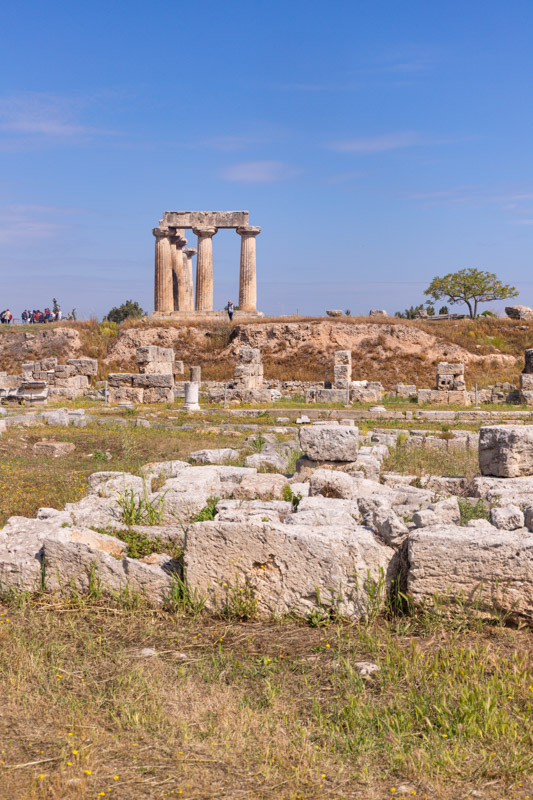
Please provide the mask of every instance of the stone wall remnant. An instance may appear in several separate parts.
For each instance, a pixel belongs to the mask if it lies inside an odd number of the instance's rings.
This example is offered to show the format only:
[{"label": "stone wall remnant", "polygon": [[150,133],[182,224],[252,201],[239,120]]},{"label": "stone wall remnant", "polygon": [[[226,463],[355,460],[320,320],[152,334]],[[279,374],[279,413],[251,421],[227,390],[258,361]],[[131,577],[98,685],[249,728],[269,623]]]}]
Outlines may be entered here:
[{"label": "stone wall remnant", "polygon": [[482,475],[509,478],[529,476],[533,475],[533,425],[523,426],[513,425],[483,426],[479,434],[479,466]]}]

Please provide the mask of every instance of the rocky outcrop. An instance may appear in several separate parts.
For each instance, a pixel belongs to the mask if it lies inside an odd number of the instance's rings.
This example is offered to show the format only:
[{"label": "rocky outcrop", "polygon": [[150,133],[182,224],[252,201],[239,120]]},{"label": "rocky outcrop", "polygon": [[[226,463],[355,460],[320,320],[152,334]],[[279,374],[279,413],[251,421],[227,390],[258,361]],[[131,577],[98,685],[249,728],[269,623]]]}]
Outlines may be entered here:
[{"label": "rocky outcrop", "polygon": [[514,305],[505,307],[505,312],[508,317],[512,319],[519,320],[526,320],[528,321],[533,320],[533,310],[529,307],[522,305]]}]

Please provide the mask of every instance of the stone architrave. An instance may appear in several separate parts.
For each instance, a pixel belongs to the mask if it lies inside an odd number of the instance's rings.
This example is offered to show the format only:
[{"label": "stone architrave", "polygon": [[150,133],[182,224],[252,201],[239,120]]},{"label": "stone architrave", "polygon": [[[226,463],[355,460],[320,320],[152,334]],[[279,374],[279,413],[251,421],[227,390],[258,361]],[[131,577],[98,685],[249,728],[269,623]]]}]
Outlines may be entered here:
[{"label": "stone architrave", "polygon": [[251,226],[247,225],[237,227],[236,231],[241,237],[240,275],[239,294],[239,310],[244,311],[255,311],[257,304],[256,254],[256,244],[255,240],[256,236],[260,234],[261,230],[260,226]]},{"label": "stone architrave", "polygon": [[154,303],[155,311],[166,313],[174,311],[172,267],[172,258],[170,238],[170,232],[168,228],[164,227],[155,227],[152,232],[156,239],[155,250],[155,284]]},{"label": "stone architrave", "polygon": [[194,285],[193,276],[193,269],[192,258],[198,251],[194,248],[185,248],[183,251],[185,294],[185,306],[183,310],[188,311],[194,311],[195,307]]},{"label": "stone architrave", "polygon": [[176,231],[170,238],[172,268],[173,276],[173,310],[178,311],[186,310],[187,298],[187,292],[186,277],[184,265],[185,260],[183,254],[183,249],[188,241],[181,235],[182,231]]},{"label": "stone architrave", "polygon": [[213,269],[212,246],[212,238],[217,232],[217,227],[193,227],[193,233],[198,236],[198,249],[196,283],[196,311],[213,311]]}]

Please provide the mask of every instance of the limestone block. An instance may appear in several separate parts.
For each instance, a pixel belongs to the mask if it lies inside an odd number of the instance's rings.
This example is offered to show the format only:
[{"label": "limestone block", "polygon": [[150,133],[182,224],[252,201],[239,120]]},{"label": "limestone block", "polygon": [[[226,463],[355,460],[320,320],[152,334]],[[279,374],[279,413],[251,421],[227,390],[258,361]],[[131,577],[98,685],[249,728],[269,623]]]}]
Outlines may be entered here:
[{"label": "limestone block", "polygon": [[158,355],[159,347],[155,345],[148,346],[144,346],[136,348],[136,363],[141,364],[158,360]]},{"label": "limestone block", "polygon": [[147,388],[143,390],[143,397],[142,402],[143,404],[158,403],[170,403],[174,402],[174,392],[173,388],[153,387],[155,388]]},{"label": "limestone block", "polygon": [[528,405],[533,405],[533,390],[525,390],[520,393],[520,401],[525,404]]},{"label": "limestone block", "polygon": [[519,377],[520,383],[520,390],[533,390],[533,374],[521,373]]},{"label": "limestone block", "polygon": [[499,477],[516,477],[533,475],[533,426],[524,426],[503,425],[499,426],[488,426],[480,428],[479,443],[479,466],[482,475],[491,475]]},{"label": "limestone block", "polygon": [[497,528],[503,530],[511,531],[524,527],[524,514],[518,505],[510,504],[503,507],[491,509],[490,518],[491,524]]},{"label": "limestone block", "polygon": [[228,602],[233,587],[248,585],[256,600],[259,614],[264,616],[281,615],[291,612],[306,615],[320,607],[319,600],[337,605],[342,615],[358,620],[369,607],[368,587],[384,576],[388,585],[396,572],[396,560],[393,550],[377,542],[370,531],[363,528],[315,527],[269,523],[220,523],[216,521],[193,524],[188,531],[184,557],[187,582],[190,588],[206,598],[207,609],[217,611]]},{"label": "limestone block", "polygon": [[470,405],[470,398],[469,393],[463,390],[455,390],[447,393],[448,395],[448,404],[453,405],[459,405],[466,406]]},{"label": "limestone block", "polygon": [[181,361],[175,361],[173,367],[173,374],[176,375],[183,375],[184,373],[184,362],[180,360]]},{"label": "limestone block", "polygon": [[43,412],[41,416],[44,421],[49,425],[53,426],[68,427],[69,423],[69,414],[68,409],[62,408],[54,411],[48,412]]},{"label": "limestone block", "polygon": [[490,502],[499,505],[504,505],[510,503],[518,504],[522,507],[533,505],[533,477],[504,478],[484,476],[477,476],[472,479],[468,486],[468,495],[471,497],[480,497],[484,498]]},{"label": "limestone block", "polygon": [[56,458],[67,455],[75,450],[75,444],[68,442],[44,441],[34,443],[32,450],[34,455],[41,456],[48,458]]},{"label": "limestone block", "polygon": [[335,360],[335,366],[340,365],[351,365],[352,361],[351,354],[351,350],[340,350],[335,352],[334,356]]},{"label": "limestone block", "polygon": [[145,390],[141,388],[134,388],[130,386],[125,386],[118,388],[111,386],[108,393],[108,398],[110,403],[116,403],[129,402],[137,404],[142,404]]},{"label": "limestone block", "polygon": [[151,388],[172,388],[174,384],[173,375],[171,374],[141,374],[133,376],[132,384],[134,387]]},{"label": "limestone block", "polygon": [[289,485],[287,479],[282,475],[265,473],[246,475],[242,480],[239,485],[234,488],[233,493],[233,498],[271,500],[272,499],[281,499],[285,487]]},{"label": "limestone block", "polygon": [[308,458],[317,461],[354,461],[357,457],[359,432],[357,427],[335,426],[331,427],[325,426],[305,426],[299,429],[300,448],[306,454]]},{"label": "limestone block", "polygon": [[529,618],[533,617],[533,534],[527,533],[443,525],[412,532],[408,538],[408,589],[416,602],[430,601],[435,595],[480,603],[489,610],[496,609]]},{"label": "limestone block", "polygon": [[266,521],[275,522],[279,523],[285,521],[291,514],[292,505],[290,502],[277,500],[273,501],[224,499],[219,501],[217,505],[217,513],[216,518],[217,522],[244,522],[246,521],[260,523]]},{"label": "limestone block", "polygon": [[437,373],[440,375],[449,375],[453,376],[464,375],[464,363],[456,363],[440,362],[437,367]]},{"label": "limestone block", "polygon": [[[306,496],[302,498],[295,512],[285,519],[286,524],[317,526],[334,526],[353,527],[360,521],[360,515],[356,500],[352,500],[318,496]],[[297,493],[296,484],[291,485],[293,493]]]},{"label": "limestone block", "polygon": [[335,385],[340,380],[351,381],[352,370],[351,365],[334,365],[334,377]]},{"label": "limestone block", "polygon": [[156,361],[152,362],[147,362],[139,365],[139,370],[141,374],[151,375],[152,374],[163,374],[172,376],[174,373],[174,363],[169,361]]},{"label": "limestone block", "polygon": [[319,495],[328,498],[344,499],[351,500],[356,496],[356,484],[351,476],[343,472],[329,469],[317,469],[312,472],[310,479],[310,488],[309,492],[311,497]]},{"label": "limestone block", "polygon": [[453,497],[430,504],[428,508],[416,512],[413,516],[413,522],[417,528],[433,526],[439,524],[459,524],[461,516],[458,501],[456,497]]},{"label": "limestone block", "polygon": [[272,449],[253,454],[245,458],[245,466],[259,469],[265,467],[269,467],[284,472],[287,470],[289,462],[289,458],[287,454]]},{"label": "limestone block", "polygon": [[50,357],[48,358],[42,359],[40,363],[41,367],[41,371],[52,371],[56,367],[58,363],[58,359],[54,357]]},{"label": "limestone block", "polygon": [[73,592],[83,593],[88,591],[92,581],[97,580],[104,595],[112,595],[123,592],[128,589],[141,595],[151,604],[161,605],[169,594],[178,565],[166,554],[155,554],[139,560],[128,558],[118,559],[84,543],[65,542],[60,540],[46,539],[44,545],[45,585],[47,591],[69,594]]},{"label": "limestone block", "polygon": [[97,359],[87,358],[80,358],[76,359],[67,359],[67,365],[73,368],[78,375],[96,376],[98,371],[98,363]]},{"label": "limestone block", "polygon": [[310,403],[314,402],[321,403],[346,403],[346,391],[338,389],[326,389],[318,388],[316,389],[307,390],[305,394],[306,403]]},{"label": "limestone block", "polygon": [[342,317],[343,315],[343,311],[339,309],[329,309],[331,310],[326,310],[326,314],[331,317]]},{"label": "limestone block", "polygon": [[533,320],[533,310],[529,307],[522,305],[516,305],[512,306],[505,307],[505,312],[508,317],[512,319],[521,320]]},{"label": "limestone block", "polygon": [[237,354],[240,362],[243,363],[254,363],[261,364],[261,353],[259,349],[254,348],[247,346],[240,348]]},{"label": "limestone block", "polygon": [[416,397],[417,391],[416,385],[406,385],[401,383],[396,385],[396,393],[398,397],[405,398]]},{"label": "limestone block", "polygon": [[[33,592],[39,590],[41,582],[42,556],[42,543],[45,536],[37,520],[26,520],[22,518],[10,518],[4,528],[0,533],[0,590],[5,591],[10,589]],[[20,520],[39,531],[35,533],[20,530]]]},{"label": "limestone block", "polygon": [[222,448],[220,449],[204,449],[192,452],[191,452],[189,457],[192,464],[221,464],[227,461],[236,460],[239,455],[239,451],[232,448]]},{"label": "limestone block", "polygon": [[80,390],[72,387],[68,388],[58,387],[55,386],[48,389],[50,399],[72,400],[80,396]]},{"label": "limestone block", "polygon": [[529,506],[524,509],[524,523],[530,532],[533,532],[533,506]]},{"label": "limestone block", "polygon": [[138,375],[134,373],[110,373],[108,376],[108,387],[122,387],[133,386],[133,379],[138,377]]}]

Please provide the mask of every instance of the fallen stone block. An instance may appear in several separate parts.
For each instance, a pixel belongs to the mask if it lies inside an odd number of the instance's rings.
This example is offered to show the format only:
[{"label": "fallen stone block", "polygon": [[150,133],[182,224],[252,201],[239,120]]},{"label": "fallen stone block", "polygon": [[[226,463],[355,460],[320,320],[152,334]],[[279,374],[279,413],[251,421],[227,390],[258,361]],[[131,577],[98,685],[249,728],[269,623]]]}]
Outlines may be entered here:
[{"label": "fallen stone block", "polygon": [[319,495],[323,497],[352,500],[356,495],[356,485],[353,478],[349,475],[341,471],[326,469],[316,469],[311,474],[309,483],[310,487],[309,493],[311,497]]},{"label": "fallen stone block", "polygon": [[281,499],[285,487],[289,485],[288,480],[283,475],[266,473],[256,473],[244,477],[240,483],[233,489],[233,498],[250,499],[260,499],[264,500]]},{"label": "fallen stone block", "polygon": [[355,461],[357,457],[359,432],[357,427],[337,426],[309,426],[300,428],[299,433],[300,448],[309,459],[316,461],[348,462]]},{"label": "fallen stone block", "polygon": [[437,524],[459,524],[461,517],[460,510],[457,497],[452,497],[431,504],[425,509],[416,512],[413,516],[413,522],[417,528],[433,526]]},{"label": "fallen stone block", "polygon": [[277,500],[272,501],[225,499],[219,501],[217,505],[217,513],[216,518],[217,522],[246,522],[246,521],[259,523],[268,521],[277,523],[285,521],[287,517],[291,514],[292,505],[290,502]]},{"label": "fallen stone block", "polygon": [[305,615],[331,604],[341,614],[357,620],[377,602],[378,607],[385,599],[387,588],[397,571],[397,561],[393,550],[377,542],[371,532],[364,528],[314,527],[303,525],[232,523],[220,523],[216,521],[193,524],[187,532],[184,557],[186,578],[189,588],[205,598],[208,611],[219,611],[225,606],[231,608],[232,598],[243,588],[251,594],[261,616],[280,615],[292,612]]},{"label": "fallen stone block", "polygon": [[524,514],[520,508],[512,503],[503,507],[491,508],[490,521],[493,526],[502,530],[512,531],[524,527]]},{"label": "fallen stone block", "polygon": [[204,449],[192,452],[191,452],[189,457],[192,464],[222,464],[227,461],[236,460],[239,456],[239,451],[232,448],[222,448],[218,449]]},{"label": "fallen stone block", "polygon": [[70,442],[42,441],[34,443],[32,450],[34,455],[43,456],[49,458],[58,458],[69,454],[75,450],[75,444]]},{"label": "fallen stone block", "polygon": [[533,426],[500,425],[502,426],[488,426],[480,428],[479,441],[479,466],[482,475],[510,478],[533,475]]},{"label": "fallen stone block", "polygon": [[[286,524],[297,525],[322,526],[333,526],[352,527],[358,524],[360,520],[360,514],[356,501],[320,496],[302,496],[297,508],[294,513],[288,516],[285,520]],[[294,483],[291,487],[295,494]]]},{"label": "fallen stone block", "polygon": [[442,598],[457,599],[462,603],[467,602],[485,610],[501,612],[529,618],[533,618],[533,537],[532,533],[491,531],[483,529],[454,526],[437,526],[410,533],[408,540],[408,589],[415,602],[428,602],[437,594]]}]

